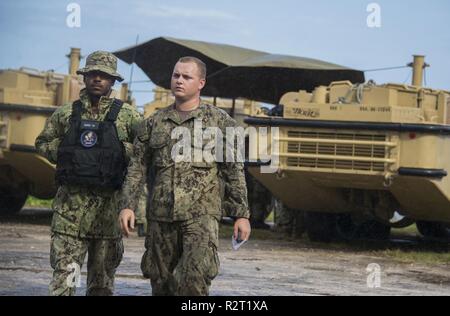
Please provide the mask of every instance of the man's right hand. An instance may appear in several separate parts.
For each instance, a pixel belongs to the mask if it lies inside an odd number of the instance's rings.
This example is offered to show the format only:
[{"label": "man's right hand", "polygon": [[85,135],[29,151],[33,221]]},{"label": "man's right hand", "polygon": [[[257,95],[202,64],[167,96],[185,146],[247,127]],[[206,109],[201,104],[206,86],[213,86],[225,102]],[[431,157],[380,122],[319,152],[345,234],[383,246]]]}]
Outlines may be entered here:
[{"label": "man's right hand", "polygon": [[135,216],[134,212],[130,209],[124,209],[120,212],[119,217],[119,222],[122,233],[126,236],[124,237],[129,237],[130,231],[134,230]]}]

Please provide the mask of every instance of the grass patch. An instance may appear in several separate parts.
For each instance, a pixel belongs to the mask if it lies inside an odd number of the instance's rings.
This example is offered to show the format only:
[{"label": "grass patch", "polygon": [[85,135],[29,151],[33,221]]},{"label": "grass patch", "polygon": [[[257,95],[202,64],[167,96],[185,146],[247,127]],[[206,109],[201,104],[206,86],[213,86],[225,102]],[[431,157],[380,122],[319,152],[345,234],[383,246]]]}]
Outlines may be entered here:
[{"label": "grass patch", "polygon": [[420,234],[415,224],[414,224],[405,228],[397,229],[392,229],[391,234],[391,236],[395,237],[396,236],[406,236],[404,235],[411,236],[420,236]]},{"label": "grass patch", "polygon": [[265,220],[267,222],[274,222],[274,212],[272,211]]},{"label": "grass patch", "polygon": [[53,199],[48,200],[44,200],[29,196],[25,204],[26,207],[39,208],[51,208],[53,200]]},{"label": "grass patch", "polygon": [[407,251],[399,249],[394,250],[387,250],[373,253],[376,255],[379,255],[385,257],[390,258],[403,263],[416,263],[436,265],[450,265],[450,252],[442,252],[422,251]]}]

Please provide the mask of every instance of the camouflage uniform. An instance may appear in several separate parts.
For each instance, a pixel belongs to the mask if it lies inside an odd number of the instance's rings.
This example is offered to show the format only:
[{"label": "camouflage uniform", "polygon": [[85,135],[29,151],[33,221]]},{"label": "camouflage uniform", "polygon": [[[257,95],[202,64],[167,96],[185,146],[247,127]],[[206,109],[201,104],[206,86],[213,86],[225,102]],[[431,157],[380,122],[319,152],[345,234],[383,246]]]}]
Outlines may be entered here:
[{"label": "camouflage uniform", "polygon": [[[50,295],[75,295],[75,288],[66,281],[73,276],[73,271],[69,267],[75,263],[81,268],[86,254],[89,253],[88,264],[88,284],[87,295],[113,295],[115,271],[122,258],[123,248],[120,230],[118,226],[118,199],[121,192],[108,189],[92,188],[78,186],[64,185],[59,187],[52,206],[54,212],[51,226],[52,236],[50,261],[54,271],[50,289]],[[72,104],[67,104],[59,108],[55,112],[47,121],[44,129],[36,140],[36,147],[39,153],[52,163],[56,164],[58,147],[70,127],[70,118],[72,111]],[[124,144],[128,160],[132,151],[132,142],[136,135],[137,126],[142,122],[141,115],[130,104],[124,104],[120,112],[116,123],[119,139]],[[112,98],[102,97],[99,102],[99,115],[93,114],[89,97],[84,89],[79,94],[83,106],[82,119],[99,120],[104,120],[113,102]],[[93,62],[89,55],[86,66]],[[94,53],[94,59],[100,55]],[[108,66],[110,54],[106,60]],[[104,67],[100,67],[103,71],[107,72]],[[105,53],[101,51],[100,58]],[[115,76],[114,72],[109,73]]]},{"label": "camouflage uniform", "polygon": [[144,237],[146,234],[147,228],[146,211],[147,203],[148,191],[145,187],[139,199],[139,202],[137,208],[135,212],[135,221],[139,237]]},{"label": "camouflage uniform", "polygon": [[182,120],[173,105],[159,111],[145,121],[134,144],[135,155],[130,163],[123,190],[124,194],[122,208],[136,209],[139,189],[143,175],[147,175],[147,182],[149,191],[148,222],[149,227],[145,245],[146,251],[141,264],[143,275],[151,279],[152,295],[208,295],[211,282],[218,273],[219,263],[217,254],[218,240],[218,222],[222,216],[222,207],[227,216],[238,218],[249,218],[246,187],[242,163],[192,162],[174,162],[170,153],[177,140],[171,138],[172,129],[179,126],[188,128],[193,136],[194,119],[202,121],[203,127],[219,127],[226,136],[226,127],[236,127],[236,122],[223,111],[213,106],[201,104],[199,108],[191,112]]}]

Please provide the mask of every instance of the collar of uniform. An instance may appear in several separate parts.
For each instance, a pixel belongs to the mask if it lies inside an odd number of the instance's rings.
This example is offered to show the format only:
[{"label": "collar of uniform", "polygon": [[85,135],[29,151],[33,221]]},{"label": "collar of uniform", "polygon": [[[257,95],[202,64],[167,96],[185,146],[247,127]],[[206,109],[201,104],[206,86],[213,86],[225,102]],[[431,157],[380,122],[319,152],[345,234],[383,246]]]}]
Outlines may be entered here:
[{"label": "collar of uniform", "polygon": [[180,125],[189,120],[194,119],[201,117],[204,110],[205,110],[206,106],[205,104],[201,103],[200,104],[198,108],[192,111],[187,115],[185,119],[181,119],[179,114],[176,112],[178,112],[175,107],[175,103],[168,107],[167,112],[163,120],[171,120],[177,124]]},{"label": "collar of uniform", "polygon": [[[99,114],[103,114],[108,110],[112,103],[114,99],[110,97],[102,96],[99,101]],[[83,106],[83,111],[87,111],[91,112],[91,102],[89,97],[86,91],[86,89],[82,89],[80,92],[80,101],[82,102]],[[112,89],[110,96],[111,96],[115,95],[114,91]]]}]

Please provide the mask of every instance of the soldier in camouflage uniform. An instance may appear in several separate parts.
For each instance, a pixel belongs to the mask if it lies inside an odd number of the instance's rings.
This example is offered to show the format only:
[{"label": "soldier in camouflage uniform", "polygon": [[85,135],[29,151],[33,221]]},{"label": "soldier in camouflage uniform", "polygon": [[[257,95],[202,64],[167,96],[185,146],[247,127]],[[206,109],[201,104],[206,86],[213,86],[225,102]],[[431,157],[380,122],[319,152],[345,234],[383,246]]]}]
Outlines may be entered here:
[{"label": "soldier in camouflage uniform", "polygon": [[238,125],[228,114],[215,106],[203,104],[200,99],[200,92],[205,84],[206,68],[203,62],[193,57],[181,58],[175,66],[172,78],[172,90],[176,100],[175,104],[159,111],[145,121],[134,144],[135,155],[130,163],[124,186],[123,208],[119,219],[124,235],[128,234],[133,222],[143,174],[145,175],[149,190],[148,233],[145,243],[146,250],[141,265],[144,276],[151,279],[152,295],[176,295],[187,296],[208,295],[211,282],[218,274],[219,262],[217,253],[219,221],[222,216],[222,207],[226,215],[235,219],[234,230],[234,237],[247,241],[250,234],[249,214],[245,181],[243,163],[198,161],[194,159],[180,161],[173,159],[172,150],[177,141],[170,136],[176,127],[184,127],[190,132],[189,141],[194,132],[195,122],[201,122],[202,128],[217,127],[225,134],[226,127],[234,128]]},{"label": "soldier in camouflage uniform", "polygon": [[[59,186],[52,206],[54,213],[51,228],[52,234],[50,260],[53,271],[53,278],[49,287],[51,295],[75,295],[75,280],[88,252],[88,258],[87,295],[113,295],[115,272],[122,258],[123,248],[120,229],[117,224],[119,190],[107,188],[65,184]],[[112,88],[116,79],[122,82],[123,78],[116,72],[117,58],[108,52],[98,51],[88,55],[85,68],[80,69],[77,73],[84,75],[85,88],[80,93],[81,120],[103,121],[112,107],[114,92]],[[71,128],[73,104],[66,104],[56,110],[52,116],[48,119],[43,130],[36,140],[36,147],[39,153],[58,166],[60,159],[59,150],[63,141]],[[116,142],[123,144],[121,157],[127,165],[132,149],[132,143],[136,135],[137,128],[143,119],[133,106],[124,103],[120,109],[115,124],[117,132]]]}]

